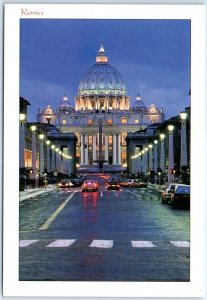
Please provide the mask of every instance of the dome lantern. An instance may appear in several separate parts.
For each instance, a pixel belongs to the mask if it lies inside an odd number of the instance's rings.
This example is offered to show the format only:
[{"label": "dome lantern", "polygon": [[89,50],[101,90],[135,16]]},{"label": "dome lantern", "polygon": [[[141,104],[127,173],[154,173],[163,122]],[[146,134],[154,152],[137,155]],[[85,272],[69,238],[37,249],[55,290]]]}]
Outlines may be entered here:
[{"label": "dome lantern", "polygon": [[102,42],[101,41],[99,52],[98,50],[98,55],[96,57],[96,63],[108,63],[108,56],[107,58],[106,53]]}]

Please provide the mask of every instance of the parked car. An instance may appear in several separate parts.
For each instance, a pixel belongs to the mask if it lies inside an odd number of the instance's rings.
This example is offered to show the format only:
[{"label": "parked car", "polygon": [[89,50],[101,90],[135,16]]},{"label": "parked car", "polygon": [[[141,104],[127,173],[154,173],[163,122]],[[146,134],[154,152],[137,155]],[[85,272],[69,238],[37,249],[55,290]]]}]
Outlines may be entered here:
[{"label": "parked car", "polygon": [[174,208],[190,208],[190,185],[180,185],[176,186],[174,193],[171,194],[171,203]]},{"label": "parked car", "polygon": [[124,187],[129,187],[131,183],[131,179],[123,179],[120,183],[121,186]]},{"label": "parked car", "polygon": [[69,180],[63,179],[65,180],[61,180],[58,184],[57,187],[60,188],[66,188],[73,187],[73,183]]},{"label": "parked car", "polygon": [[133,187],[136,188],[136,187],[138,188],[147,187],[147,182],[142,181],[144,180],[138,179],[126,179],[122,181],[121,181],[120,185],[124,187],[129,187],[129,188]]},{"label": "parked car", "polygon": [[108,190],[120,190],[120,183],[119,182],[115,180],[112,180],[108,182],[106,186]]},{"label": "parked car", "polygon": [[82,186],[82,192],[91,191],[98,191],[99,187],[98,182],[94,180],[85,180]]},{"label": "parked car", "polygon": [[174,191],[176,187],[176,184],[174,183],[169,184],[166,188],[164,188],[161,197],[162,195],[162,203],[170,203],[171,201],[171,195]]},{"label": "parked car", "polygon": [[142,180],[138,179],[137,182],[138,180],[138,187],[141,188],[146,188],[148,186],[147,182],[146,182]]}]

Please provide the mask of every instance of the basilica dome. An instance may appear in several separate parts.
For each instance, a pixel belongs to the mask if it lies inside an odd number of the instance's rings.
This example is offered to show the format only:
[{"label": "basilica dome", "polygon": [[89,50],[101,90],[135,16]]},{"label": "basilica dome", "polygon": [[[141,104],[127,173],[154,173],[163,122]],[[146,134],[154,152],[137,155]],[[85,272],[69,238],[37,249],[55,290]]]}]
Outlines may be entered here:
[{"label": "basilica dome", "polygon": [[103,44],[101,44],[100,49],[96,58],[96,64],[89,69],[83,77],[79,85],[79,96],[117,96],[126,96],[127,92],[125,84],[119,72],[113,67],[108,63],[108,58],[104,49]]}]

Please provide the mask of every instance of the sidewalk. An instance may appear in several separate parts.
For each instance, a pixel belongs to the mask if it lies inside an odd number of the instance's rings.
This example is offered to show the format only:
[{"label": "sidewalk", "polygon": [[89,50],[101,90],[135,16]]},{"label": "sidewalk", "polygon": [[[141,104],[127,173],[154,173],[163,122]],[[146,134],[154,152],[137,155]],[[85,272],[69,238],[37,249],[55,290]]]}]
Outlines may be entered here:
[{"label": "sidewalk", "polygon": [[156,184],[148,183],[148,186],[155,189],[156,190],[160,192],[164,191],[161,189],[166,188],[166,184],[162,185]]},{"label": "sidewalk", "polygon": [[53,190],[57,187],[54,185],[48,185],[45,191],[45,187],[37,188],[29,188],[19,192],[19,200],[22,201],[36,196]]}]

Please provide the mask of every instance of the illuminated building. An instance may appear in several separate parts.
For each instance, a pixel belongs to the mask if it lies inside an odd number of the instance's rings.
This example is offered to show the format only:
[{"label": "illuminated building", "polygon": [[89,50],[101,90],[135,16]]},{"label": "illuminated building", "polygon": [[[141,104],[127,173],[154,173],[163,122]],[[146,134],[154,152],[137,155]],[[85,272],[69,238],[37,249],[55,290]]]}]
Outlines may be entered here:
[{"label": "illuminated building", "polygon": [[[109,64],[109,60],[102,43],[96,57],[96,62],[86,73],[80,82],[77,96],[75,100],[75,109],[70,103],[67,96],[65,95],[62,102],[54,109],[49,105],[41,111],[38,111],[37,122],[44,123],[50,123],[54,125],[63,133],[75,133],[77,138],[76,151],[76,162],[80,165],[80,169],[91,170],[96,170],[98,166],[98,162],[102,160],[104,163],[104,170],[109,171],[122,170],[127,160],[127,152],[125,139],[128,133],[132,133],[144,128],[153,123],[162,123],[164,120],[164,112],[153,104],[147,107],[139,95],[132,105],[130,105],[130,98],[128,95],[125,83],[122,78],[121,74],[113,67]],[[101,138],[99,136],[101,131]]]}]

